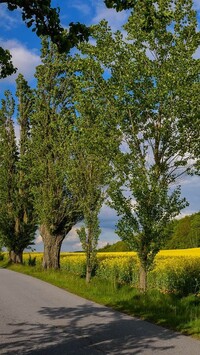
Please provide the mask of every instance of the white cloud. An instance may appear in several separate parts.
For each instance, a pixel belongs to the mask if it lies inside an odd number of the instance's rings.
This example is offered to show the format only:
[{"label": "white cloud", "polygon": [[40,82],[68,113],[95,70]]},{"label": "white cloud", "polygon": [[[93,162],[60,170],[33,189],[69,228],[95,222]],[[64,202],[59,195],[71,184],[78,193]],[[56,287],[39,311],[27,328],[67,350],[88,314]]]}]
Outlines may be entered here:
[{"label": "white cloud", "polygon": [[77,225],[73,226],[71,230],[67,235],[64,240],[62,244],[61,251],[81,251],[82,249],[82,247],[76,230],[81,226],[79,224],[75,224]]},{"label": "white cloud", "polygon": [[4,41],[0,38],[0,45],[4,48],[9,50],[12,56],[12,61],[14,65],[18,69],[17,73],[11,76],[1,80],[1,83],[5,82],[12,83],[14,82],[18,74],[20,73],[24,75],[26,79],[32,79],[34,75],[35,69],[36,66],[40,64],[40,56],[36,54],[34,49],[32,50],[29,49],[24,45],[20,42],[16,40],[10,40]]},{"label": "white cloud", "polygon": [[[98,244],[98,249],[105,247],[108,243],[108,241],[99,241]],[[110,244],[110,243],[109,242],[109,244]]]},{"label": "white cloud", "polygon": [[194,5],[194,9],[198,11],[199,9],[200,11],[200,1],[198,0],[193,0]]},{"label": "white cloud", "polygon": [[38,244],[42,244],[43,243],[41,235],[38,235],[35,240],[35,244],[37,245]]},{"label": "white cloud", "polygon": [[16,11],[15,9],[15,16],[13,16],[12,12],[8,11],[6,6],[5,4],[1,4],[0,19],[0,28],[2,28],[8,31],[13,29],[14,28],[18,26],[21,21],[21,19],[19,16],[19,11]]},{"label": "white cloud", "polygon": [[87,4],[82,2],[83,1],[78,0],[76,1],[75,1],[71,3],[70,2],[70,7],[74,8],[80,12],[81,12],[82,15],[90,15],[91,11],[91,6]]},{"label": "white cloud", "polygon": [[93,23],[95,24],[99,22],[104,19],[108,21],[108,23],[111,27],[113,31],[115,31],[121,28],[121,27],[126,21],[128,17],[128,12],[126,11],[117,12],[115,9],[108,9],[105,5],[102,0],[98,0],[94,2],[93,3],[93,4],[95,8],[95,15],[92,20]]},{"label": "white cloud", "polygon": [[66,239],[70,241],[75,241],[80,238],[78,238],[77,229],[78,229],[84,224],[80,222],[78,223],[72,227],[72,228],[68,234],[67,233]]}]

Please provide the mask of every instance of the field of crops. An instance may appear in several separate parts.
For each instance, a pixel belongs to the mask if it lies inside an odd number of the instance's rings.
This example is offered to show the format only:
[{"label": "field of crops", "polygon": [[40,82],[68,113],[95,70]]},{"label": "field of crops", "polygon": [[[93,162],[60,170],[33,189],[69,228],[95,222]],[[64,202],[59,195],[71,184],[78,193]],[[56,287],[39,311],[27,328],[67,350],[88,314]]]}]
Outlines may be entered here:
[{"label": "field of crops", "polygon": [[[152,269],[148,275],[148,283],[150,288],[155,288],[165,293],[174,293],[183,295],[194,294],[200,294],[200,248],[196,248],[192,249],[172,250],[166,250],[160,251],[156,258]],[[115,287],[119,287],[126,284],[136,287],[138,286],[139,265],[137,256],[135,252],[115,252],[111,253],[97,253],[97,263],[94,272],[95,276],[110,283]],[[84,277],[85,275],[85,257],[84,253],[73,253],[61,253],[61,268],[66,270],[68,272]],[[42,258],[42,253],[24,254],[24,262],[30,264],[35,260],[37,265],[41,264]]]}]

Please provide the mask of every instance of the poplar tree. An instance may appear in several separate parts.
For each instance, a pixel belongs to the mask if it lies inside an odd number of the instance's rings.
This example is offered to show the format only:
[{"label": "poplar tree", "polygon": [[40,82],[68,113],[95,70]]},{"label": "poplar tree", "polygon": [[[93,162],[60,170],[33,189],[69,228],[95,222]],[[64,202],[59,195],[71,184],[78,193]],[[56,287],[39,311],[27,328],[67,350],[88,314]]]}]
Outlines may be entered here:
[{"label": "poplar tree", "polygon": [[16,166],[18,158],[18,155],[12,118],[14,113],[14,100],[11,95],[10,91],[5,91],[5,99],[1,99],[0,122],[0,155],[1,159],[0,170],[0,232],[2,244],[7,247],[10,253],[14,248],[16,243],[14,234],[15,230],[15,218],[16,196],[16,187],[17,181]]},{"label": "poplar tree", "polygon": [[18,104],[17,107],[17,122],[19,127],[19,131],[18,154],[19,158],[17,164],[17,203],[16,230],[19,236],[18,239],[21,240],[21,248],[22,252],[26,248],[34,244],[35,234],[37,227],[37,223],[36,216],[34,212],[32,188],[31,183],[31,178],[30,178],[32,166],[31,165],[31,154],[29,146],[30,137],[31,131],[30,122],[30,118],[33,108],[34,97],[33,96],[33,92],[29,86],[23,75],[19,74],[18,78],[16,80],[16,95]]},{"label": "poplar tree", "polygon": [[[192,112],[198,111],[198,100],[191,100],[191,87],[194,91],[193,95],[196,99],[199,89],[199,61],[194,56],[199,44],[199,33],[197,29],[197,21],[192,0],[160,0],[148,2],[148,8],[151,15],[151,28],[147,32],[146,23],[146,2],[138,0],[124,28],[127,32],[127,37],[125,42],[122,33],[117,32],[114,36],[104,23],[101,27],[96,27],[96,55],[101,58],[111,73],[115,97],[120,119],[118,123],[123,135],[122,148],[115,160],[115,168],[116,176],[110,191],[113,206],[120,217],[117,227],[118,235],[133,248],[137,250],[140,262],[140,271],[139,284],[142,291],[147,290],[147,273],[153,265],[154,258],[162,246],[165,239],[165,227],[170,220],[179,214],[180,210],[186,206],[186,201],[181,196],[180,177],[191,170],[190,160],[193,156],[190,152],[184,133],[184,123],[190,120]],[[195,124],[190,129],[190,133],[195,135]],[[184,110],[189,102],[192,110]]]},{"label": "poplar tree", "polygon": [[104,79],[104,70],[101,65],[96,59],[90,51],[93,48],[89,45],[81,47],[83,58],[77,56],[75,61],[76,75],[74,78],[74,93],[73,97],[75,108],[75,119],[71,128],[71,134],[70,143],[68,147],[70,160],[67,166],[70,185],[74,195],[77,197],[80,207],[83,212],[84,226],[77,231],[83,248],[86,254],[86,282],[89,282],[96,263],[96,252],[98,241],[100,234],[99,220],[98,215],[107,195],[106,191],[111,177],[111,160],[118,144],[117,133],[115,126],[114,106],[110,94],[109,81]]},{"label": "poplar tree", "polygon": [[68,186],[68,178],[66,172],[66,167],[68,163],[68,157],[66,153],[69,142],[69,127],[73,121],[73,103],[71,98],[73,91],[72,79],[73,71],[72,59],[64,54],[59,54],[55,45],[44,39],[42,45],[42,49],[41,56],[42,64],[37,67],[35,76],[37,81],[37,87],[35,91],[34,111],[31,117],[31,143],[32,165],[32,179],[34,199],[34,207],[36,212],[41,235],[44,245],[44,251],[43,264],[44,268],[51,268],[58,269],[60,266],[60,251],[63,240],[74,224],[82,217],[77,200],[73,195]]},{"label": "poplar tree", "polygon": [[30,189],[30,161],[28,155],[29,123],[29,119],[31,108],[31,91],[22,75],[17,78],[17,90],[16,95],[18,98],[18,120],[20,131],[19,145],[17,145],[14,129],[14,123],[12,118],[14,113],[14,100],[9,92],[5,93],[6,99],[2,100],[1,117],[1,145],[0,188],[1,192],[0,203],[0,226],[1,236],[4,246],[8,248],[11,262],[23,263],[23,253],[24,249],[30,246],[33,242],[36,229],[36,223],[33,211],[33,206],[32,195]]},{"label": "poplar tree", "polygon": [[[124,156],[125,178],[124,183],[133,195],[127,199],[122,192],[122,188],[117,189],[117,194],[112,197],[117,209],[123,215],[118,224],[119,235],[132,246],[136,246],[140,262],[140,289],[145,292],[147,285],[147,272],[152,267],[155,256],[160,249],[165,238],[165,227],[169,220],[179,214],[181,209],[186,206],[185,200],[181,197],[181,189],[178,185],[179,178],[190,169],[187,145],[183,146],[182,133],[184,120],[190,118],[190,113],[179,109],[181,104],[185,105],[190,98],[187,92],[197,76],[196,66],[197,62],[193,56],[199,44],[196,15],[193,9],[191,0],[181,1],[160,0],[151,4],[150,9],[152,15],[153,27],[151,32],[147,33],[144,29],[144,8],[142,2],[136,6],[125,27],[130,41],[127,47],[128,61],[121,63],[121,68],[116,68],[115,81],[120,73],[123,79],[119,81],[121,89],[122,127],[128,150]],[[131,68],[127,74],[127,65]]]}]

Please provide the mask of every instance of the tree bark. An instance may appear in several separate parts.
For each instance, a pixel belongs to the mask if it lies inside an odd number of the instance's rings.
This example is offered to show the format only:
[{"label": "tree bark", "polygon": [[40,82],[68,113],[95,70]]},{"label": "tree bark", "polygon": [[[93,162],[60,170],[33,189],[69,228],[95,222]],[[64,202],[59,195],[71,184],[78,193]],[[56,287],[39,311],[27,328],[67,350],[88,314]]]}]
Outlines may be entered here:
[{"label": "tree bark", "polygon": [[92,247],[92,229],[90,225],[88,228],[87,246],[86,257],[86,283],[89,283],[91,280],[93,265],[93,253],[94,251]]},{"label": "tree bark", "polygon": [[22,264],[23,262],[23,251],[19,251],[11,250],[9,252],[9,261],[16,264],[19,263],[17,264]]},{"label": "tree bark", "polygon": [[52,235],[46,225],[41,225],[40,230],[41,235],[44,245],[43,264],[43,268],[46,269],[55,269],[55,270],[60,268],[60,252],[62,243],[65,237],[65,235]]},{"label": "tree bark", "polygon": [[91,279],[92,272],[92,268],[90,264],[88,265],[87,263],[86,268],[86,283],[89,283]]},{"label": "tree bark", "polygon": [[139,276],[139,287],[141,292],[144,293],[147,291],[147,272],[146,267],[145,269],[143,265],[140,265]]}]

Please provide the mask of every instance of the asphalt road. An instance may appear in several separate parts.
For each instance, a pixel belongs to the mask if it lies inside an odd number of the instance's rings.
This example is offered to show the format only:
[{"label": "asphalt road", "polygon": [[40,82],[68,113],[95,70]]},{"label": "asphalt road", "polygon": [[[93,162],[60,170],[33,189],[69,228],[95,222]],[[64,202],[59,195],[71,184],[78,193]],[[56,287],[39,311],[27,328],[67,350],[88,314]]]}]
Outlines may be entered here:
[{"label": "asphalt road", "polygon": [[49,284],[26,275],[20,274],[4,269],[0,269],[0,354],[18,354],[23,355],[30,354],[53,355],[73,354],[80,355],[115,354],[154,354],[195,355],[200,354],[200,341],[170,331],[163,328],[141,320],[117,312],[74,295]]}]

